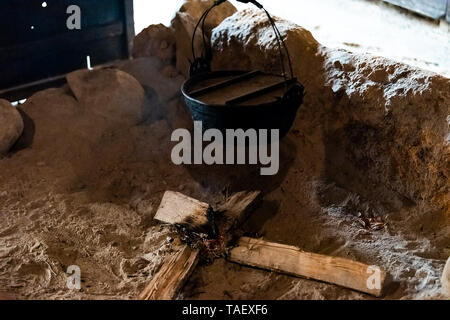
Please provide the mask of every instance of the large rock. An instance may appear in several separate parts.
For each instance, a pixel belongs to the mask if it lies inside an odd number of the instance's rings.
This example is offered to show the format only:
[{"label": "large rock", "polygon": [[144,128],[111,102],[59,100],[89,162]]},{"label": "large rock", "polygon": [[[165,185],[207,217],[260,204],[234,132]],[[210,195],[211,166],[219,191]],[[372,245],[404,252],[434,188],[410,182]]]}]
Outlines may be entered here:
[{"label": "large rock", "polygon": [[[179,72],[188,78],[190,63],[193,59],[192,48],[192,38],[194,29],[202,14],[213,4],[214,0],[187,0],[180,8],[172,21],[171,25],[175,32],[176,52],[176,67]],[[207,44],[209,47],[210,34],[212,29],[219,25],[224,19],[237,11],[235,7],[227,1],[210,12],[205,24],[205,29]],[[200,57],[204,49],[201,28],[197,29],[194,45],[196,57]]]},{"label": "large rock", "polygon": [[133,55],[135,58],[144,57],[155,57],[161,59],[166,64],[175,64],[175,41],[174,30],[161,24],[157,25],[151,25],[137,35],[134,40]]},{"label": "large rock", "polygon": [[27,100],[25,104],[21,107],[23,115],[27,120],[24,131],[24,136],[27,140],[22,142],[22,148],[31,147],[38,152],[46,154],[51,153],[52,157],[65,156],[66,159],[72,157],[68,153],[84,154],[89,151],[88,144],[95,143],[104,130],[104,120],[100,117],[94,116],[78,103],[71,93],[69,88],[66,86],[61,88],[53,88],[37,92]]},{"label": "large rock", "polygon": [[185,79],[172,65],[165,65],[161,60],[154,58],[136,58],[138,59],[129,60],[122,63],[120,69],[130,74],[136,78],[144,88],[152,106],[150,115],[147,121],[152,122],[159,119],[167,119],[172,126],[176,126],[186,122],[186,106],[179,103],[181,99],[181,87]]},{"label": "large rock", "polygon": [[101,116],[110,121],[118,122],[124,125],[133,126],[143,121],[146,110],[146,98],[145,91],[137,80],[128,73],[116,69],[85,70],[78,70],[67,75],[66,79],[71,90],[78,101],[91,112]]},{"label": "large rock", "polygon": [[[211,40],[214,51],[213,67],[217,69],[259,69],[274,72],[281,72],[281,64],[278,44],[274,32],[266,15],[258,10],[247,9],[237,13],[223,21],[212,33]],[[314,88],[323,83],[323,76],[324,54],[320,51],[321,47],[309,31],[290,22],[274,17],[279,30],[286,38],[286,43],[289,49],[296,75],[305,86]],[[287,59],[284,64],[287,68]]]},{"label": "large rock", "polygon": [[[386,59],[334,49],[328,49],[318,44],[308,31],[292,23],[279,19],[275,19],[289,49],[295,74],[305,86],[306,92],[305,101],[295,123],[295,129],[308,136],[321,135],[324,140],[315,142],[318,152],[324,152],[323,176],[349,189],[369,198],[375,196],[378,200],[384,196],[397,197],[399,202],[430,200],[442,208],[449,208],[448,181],[450,177],[448,158],[450,152],[448,115],[450,111],[450,80],[439,75]],[[226,19],[213,31],[211,39],[214,50],[213,69],[259,69],[274,72],[280,72],[279,54],[275,38],[265,15],[258,11],[249,9],[241,11]]]},{"label": "large rock", "polygon": [[127,73],[116,69],[91,70],[78,70],[66,76],[68,84],[60,88],[53,88],[37,92],[29,98],[21,108],[22,115],[26,122],[23,137],[19,140],[20,148],[30,147],[48,161],[55,159],[75,160],[93,153],[93,149],[98,149],[98,145],[119,132],[125,132],[130,128],[143,121],[148,103],[145,92],[137,80]]},{"label": "large rock", "polygon": [[163,102],[167,102],[181,95],[181,87],[185,79],[172,65],[165,65],[161,60],[154,58],[150,58],[139,58],[126,61],[119,66],[120,69],[130,74],[139,81],[139,82],[144,88],[148,87],[154,89]]},{"label": "large rock", "polygon": [[[134,43],[133,56],[137,58],[142,57],[154,57],[159,59],[166,65],[175,65],[178,71],[187,78],[189,74],[190,61],[193,61],[192,44],[192,38],[194,29],[201,16],[206,10],[212,6],[215,0],[186,0],[175,14],[170,27],[167,27],[161,24],[149,26],[136,36]],[[212,29],[219,25],[223,20],[238,11],[231,3],[227,2],[221,5],[210,12],[205,24],[205,32],[208,47]],[[195,52],[197,57],[201,56],[204,49],[201,26],[197,31],[194,43]]]},{"label": "large rock", "polygon": [[[223,20],[237,12],[237,9],[229,2],[225,2],[218,7],[214,8],[208,15],[205,25],[206,31],[209,32],[220,24]],[[186,0],[182,5],[178,11],[180,12],[187,13],[193,17],[196,22],[200,19],[204,12],[212,6],[215,0]]]},{"label": "large rock", "polygon": [[[190,62],[193,60],[192,43],[193,32],[196,24],[196,22],[192,16],[186,13],[177,12],[172,22],[172,27],[174,28],[176,37],[176,66],[177,70],[187,78],[189,74]],[[198,58],[201,54],[204,47],[201,35],[201,32],[197,32],[194,42],[195,53]]]},{"label": "large rock", "polygon": [[450,257],[447,261],[446,266],[445,266],[441,280],[442,286],[442,292],[444,296],[450,299]]},{"label": "large rock", "polygon": [[6,154],[15,143],[21,135],[23,130],[24,126],[22,118],[17,110],[13,107],[9,101],[4,100],[0,99],[0,156]]}]

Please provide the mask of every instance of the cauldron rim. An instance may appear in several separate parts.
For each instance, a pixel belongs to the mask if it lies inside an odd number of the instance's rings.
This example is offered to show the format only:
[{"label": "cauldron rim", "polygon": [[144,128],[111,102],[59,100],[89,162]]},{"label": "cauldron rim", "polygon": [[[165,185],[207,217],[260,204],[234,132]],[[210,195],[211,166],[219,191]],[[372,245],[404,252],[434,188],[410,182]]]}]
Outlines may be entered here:
[{"label": "cauldron rim", "polygon": [[[211,79],[217,77],[230,76],[234,76],[244,74],[248,72],[244,70],[223,70],[219,71],[212,71],[204,73],[199,74],[189,78],[183,84],[181,90],[183,95],[185,99],[189,100],[189,101],[205,108],[220,109],[224,108],[231,109],[239,109],[244,108],[248,109],[250,108],[254,109],[261,108],[278,106],[283,107],[283,103],[282,99],[276,99],[270,102],[259,104],[238,104],[234,105],[220,104],[209,104],[197,99],[193,98],[188,92],[188,86],[202,80]],[[262,73],[264,74],[282,78],[282,76],[276,74],[266,73]],[[298,108],[302,105],[300,104],[297,108]],[[256,110],[253,111],[257,112]]]}]

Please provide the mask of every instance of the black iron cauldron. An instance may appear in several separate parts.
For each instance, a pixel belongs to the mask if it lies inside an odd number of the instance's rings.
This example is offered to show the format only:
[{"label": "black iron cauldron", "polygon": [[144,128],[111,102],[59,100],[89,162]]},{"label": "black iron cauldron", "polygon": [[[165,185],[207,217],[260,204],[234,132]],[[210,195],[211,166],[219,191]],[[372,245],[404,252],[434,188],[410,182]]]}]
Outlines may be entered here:
[{"label": "black iron cauldron", "polygon": [[[282,71],[281,75],[270,74],[259,71],[211,71],[211,63],[212,57],[211,50],[207,48],[204,26],[206,18],[211,10],[227,0],[217,0],[202,16],[196,26],[192,40],[192,50],[194,59],[190,68],[190,78],[183,84],[182,93],[189,108],[194,121],[201,121],[203,130],[216,129],[223,131],[227,129],[279,129],[281,138],[290,130],[299,108],[303,102],[304,88],[294,76],[291,62],[288,50],[270,14],[257,1],[240,1],[244,2],[251,2],[266,13],[276,36],[279,48]],[[202,28],[205,51],[201,57],[197,58],[195,53],[194,42],[196,31],[201,23]],[[291,76],[286,76],[283,50],[286,55]]]}]

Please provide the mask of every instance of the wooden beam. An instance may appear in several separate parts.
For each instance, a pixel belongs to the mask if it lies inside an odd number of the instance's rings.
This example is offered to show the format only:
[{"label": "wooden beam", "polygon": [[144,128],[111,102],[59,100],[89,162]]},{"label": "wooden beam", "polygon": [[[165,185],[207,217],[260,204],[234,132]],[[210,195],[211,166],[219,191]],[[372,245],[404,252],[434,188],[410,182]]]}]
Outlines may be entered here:
[{"label": "wooden beam", "polygon": [[215,211],[223,213],[222,214],[223,219],[218,221],[219,228],[221,235],[230,235],[229,231],[237,226],[247,219],[250,213],[258,206],[262,199],[262,195],[261,191],[243,191],[235,193],[231,196],[224,202],[217,207]]},{"label": "wooden beam", "polygon": [[89,43],[100,39],[104,39],[110,37],[122,36],[124,32],[124,25],[120,22],[116,22],[108,25],[91,28],[87,30],[69,32],[56,35],[50,38],[38,40],[26,43],[23,43],[7,47],[0,48],[0,61],[15,59],[15,60],[24,59],[33,55],[37,48],[52,48],[53,50],[64,51],[69,47],[80,46],[84,42]]},{"label": "wooden beam", "polygon": [[293,276],[304,277],[335,284],[379,297],[382,293],[387,281],[387,274],[379,268],[375,266],[371,266],[347,259],[305,252],[296,247],[292,246],[269,242],[257,239],[243,237],[239,241],[239,246],[231,250],[228,259],[233,262],[241,264],[287,274]]},{"label": "wooden beam", "polygon": [[158,273],[154,276],[150,282],[140,295],[138,299],[145,300],[170,300],[175,299],[177,294],[182,288],[193,271],[197,264],[199,256],[199,250],[192,250],[188,245],[183,245],[183,247],[162,266]]},{"label": "wooden beam", "polygon": [[238,82],[242,81],[260,74],[262,72],[258,70],[254,71],[253,71],[241,74],[230,79],[217,83],[206,87],[195,90],[189,93],[189,95],[193,97],[198,96],[229,86]]},{"label": "wooden beam", "polygon": [[272,91],[284,87],[282,86],[288,87],[292,80],[288,80],[288,81],[283,80],[256,90],[242,95],[231,99],[225,102],[226,105],[233,105],[240,104],[251,99],[261,96],[267,93]]},{"label": "wooden beam", "polygon": [[125,38],[128,58],[132,57],[133,48],[133,44],[135,35],[134,18],[134,11],[133,0],[124,0],[124,7],[125,29]]},{"label": "wooden beam", "polygon": [[170,224],[185,226],[194,231],[202,231],[210,234],[212,227],[208,217],[209,213],[211,209],[209,204],[199,201],[177,192],[170,191],[166,191],[154,218],[159,221]]}]

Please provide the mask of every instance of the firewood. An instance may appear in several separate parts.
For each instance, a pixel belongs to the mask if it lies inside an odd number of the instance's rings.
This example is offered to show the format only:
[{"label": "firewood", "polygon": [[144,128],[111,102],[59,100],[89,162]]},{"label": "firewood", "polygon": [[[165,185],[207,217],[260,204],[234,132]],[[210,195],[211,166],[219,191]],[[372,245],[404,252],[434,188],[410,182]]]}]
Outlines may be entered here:
[{"label": "firewood", "polygon": [[[138,297],[143,300],[169,300],[174,299],[185,283],[193,271],[199,259],[199,250],[193,250],[188,245],[184,245],[173,257],[165,262],[158,273],[153,277],[145,289]],[[212,208],[207,204],[186,196],[180,193],[170,191],[166,191],[154,219],[170,224],[185,225],[192,229],[205,229],[211,226],[209,214],[212,214]],[[260,199],[261,191],[253,191],[251,192],[240,192],[233,195],[220,205],[217,210],[221,212],[220,230],[226,240],[229,240],[231,229],[246,218],[250,211],[254,209]]]},{"label": "firewood", "polygon": [[201,231],[210,234],[213,227],[208,217],[212,211],[210,206],[208,204],[192,198],[177,192],[170,191],[166,191],[154,218],[159,221],[170,224],[185,226],[190,229],[196,231]]},{"label": "firewood", "polygon": [[244,191],[238,192],[232,195],[216,208],[216,211],[222,213],[223,218],[219,222],[219,228],[222,234],[226,233],[240,224],[246,219],[247,219],[249,214],[253,211],[260,202],[262,197],[261,195],[261,191]]},{"label": "firewood", "polygon": [[273,271],[295,276],[309,278],[334,284],[380,297],[387,282],[387,274],[379,268],[375,266],[371,266],[358,262],[347,259],[306,252],[303,251],[296,247],[287,245],[269,242],[257,239],[243,237],[239,241],[238,247],[233,248],[228,257],[230,261],[241,264]]},{"label": "firewood", "polygon": [[449,257],[445,266],[444,269],[441,279],[442,289],[442,293],[446,298],[450,299],[450,257]]},{"label": "firewood", "polygon": [[174,256],[169,259],[161,268],[157,274],[155,275],[139,297],[142,300],[170,300],[174,299],[185,283],[195,268],[199,257],[199,250],[192,250],[188,245],[183,245]]}]

